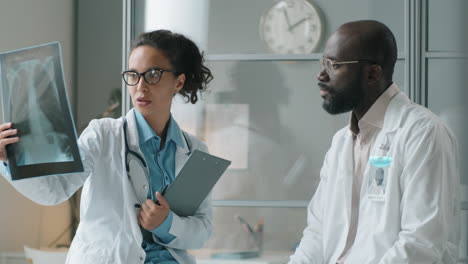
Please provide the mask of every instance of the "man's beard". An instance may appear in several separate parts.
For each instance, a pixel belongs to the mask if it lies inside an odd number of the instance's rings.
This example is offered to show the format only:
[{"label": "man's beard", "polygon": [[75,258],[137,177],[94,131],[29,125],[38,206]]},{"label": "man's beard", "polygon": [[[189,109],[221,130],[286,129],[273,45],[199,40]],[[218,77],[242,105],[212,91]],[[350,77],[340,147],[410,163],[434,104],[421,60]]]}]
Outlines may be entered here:
[{"label": "man's beard", "polygon": [[361,88],[362,83],[360,77],[357,77],[354,81],[349,84],[344,90],[337,91],[325,85],[324,84],[324,88],[328,91],[328,96],[324,100],[322,106],[327,112],[334,115],[348,112],[354,109],[359,103],[364,95],[363,91]]}]

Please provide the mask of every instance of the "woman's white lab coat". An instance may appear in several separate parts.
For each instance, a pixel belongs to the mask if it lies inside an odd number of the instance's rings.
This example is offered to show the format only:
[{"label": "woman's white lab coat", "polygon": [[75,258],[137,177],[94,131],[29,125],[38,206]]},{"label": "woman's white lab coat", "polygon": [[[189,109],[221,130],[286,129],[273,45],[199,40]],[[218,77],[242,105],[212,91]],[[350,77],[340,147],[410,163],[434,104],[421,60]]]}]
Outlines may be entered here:
[{"label": "woman's white lab coat", "polygon": [[[130,172],[133,182],[127,176],[125,164],[125,148],[123,132],[123,118],[119,119],[109,119],[93,120],[79,138],[79,145],[85,169],[85,173],[66,175],[49,176],[11,182],[16,189],[35,202],[45,205],[54,205],[65,201],[80,187],[84,184],[82,195],[80,213],[80,223],[67,258],[67,264],[135,264],[144,263],[145,253],[141,246],[142,242],[142,234],[137,221],[138,209],[134,208],[135,203],[140,203],[146,199],[148,182],[142,166],[138,165],[135,159],[130,163]],[[176,238],[166,245],[168,250],[179,263],[195,263],[194,259],[185,249],[201,248],[212,232],[212,214],[210,196],[202,204],[194,216],[188,217],[180,217],[174,214],[173,221],[170,231]],[[197,149],[207,151],[206,145],[194,137],[184,133],[188,136],[184,143],[184,147],[177,146],[175,162],[175,174],[177,175],[188,158],[191,151]],[[138,134],[133,109],[126,116],[128,127],[128,140],[130,149],[137,152],[144,157],[139,148]]]},{"label": "woman's white lab coat", "polygon": [[[376,168],[367,164],[363,178],[360,199],[358,228],[354,244],[344,263],[350,264],[439,263],[447,264],[456,263],[459,237],[458,233],[457,184],[459,180],[456,145],[452,135],[437,117],[422,107],[412,103],[401,91],[392,100],[386,111],[383,128],[379,133],[371,152],[371,156],[389,156],[393,158],[391,166],[384,168],[386,177],[385,194],[377,198],[371,195],[369,186]],[[315,194],[308,207],[308,222],[300,244],[289,263],[296,264],[335,263],[345,247],[350,221],[353,172],[353,137],[348,127],[336,133],[321,170],[321,181]],[[388,145],[388,150],[380,149],[381,144]]]}]

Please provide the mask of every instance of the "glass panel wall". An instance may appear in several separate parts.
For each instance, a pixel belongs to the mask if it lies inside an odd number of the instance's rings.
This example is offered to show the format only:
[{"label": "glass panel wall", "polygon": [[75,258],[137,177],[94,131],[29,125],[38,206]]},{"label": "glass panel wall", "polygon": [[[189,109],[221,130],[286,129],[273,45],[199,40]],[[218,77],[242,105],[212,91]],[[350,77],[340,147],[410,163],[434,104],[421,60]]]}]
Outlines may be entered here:
[{"label": "glass panel wall", "polygon": [[[275,38],[293,38],[299,41],[303,41],[300,36],[303,32],[306,37],[319,37],[320,41],[311,52],[320,53],[324,47],[326,39],[334,32],[339,25],[349,21],[363,19],[376,19],[388,25],[395,35],[399,52],[405,52],[405,24],[402,18],[405,14],[405,0],[365,0],[343,1],[316,0],[312,1],[246,0],[203,0],[191,1],[177,0],[171,1],[157,0],[135,1],[135,9],[134,26],[136,34],[157,28],[169,28],[190,36],[208,54],[253,54],[274,53],[268,46],[269,39],[262,37],[270,25],[280,28],[285,23],[285,27],[274,32],[279,36],[269,36]],[[271,23],[264,23],[266,20],[275,20]],[[298,8],[306,9],[301,13]],[[318,18],[314,19],[317,13]]]},{"label": "glass panel wall", "polygon": [[457,139],[460,169],[460,182],[459,189],[461,205],[461,222],[459,251],[460,263],[468,263],[468,147],[468,141],[466,137],[468,130],[467,116],[468,112],[468,106],[465,101],[468,96],[466,85],[468,78],[468,38],[466,32],[468,21],[465,14],[468,6],[468,2],[463,0],[452,0],[445,2],[433,0],[426,0],[427,11],[426,48],[424,55],[427,70],[425,74],[427,97],[427,107],[440,116],[451,129]]},{"label": "glass panel wall", "polygon": [[[322,109],[322,99],[318,94],[316,75],[320,67],[318,61],[236,61],[210,61],[209,65],[215,77],[208,91],[197,105],[186,104],[178,97],[174,103],[173,114],[182,128],[196,135],[207,143],[212,154],[221,156],[233,161],[230,167],[217,184],[212,197],[217,200],[309,200],[318,182],[324,154],[329,147],[334,132],[348,124],[348,113],[332,117]],[[403,62],[398,62],[396,70],[396,74],[403,74]],[[404,78],[398,77],[394,80],[398,83]],[[404,85],[399,86],[404,91]]]},{"label": "glass panel wall", "polygon": [[[325,127],[331,130],[337,130],[346,124],[348,118],[344,115],[331,119],[321,108],[321,99],[314,78],[319,66],[316,61],[295,61],[291,62],[271,61],[214,61],[209,63],[215,78],[202,104],[196,128],[188,128],[207,143],[212,153],[230,159],[233,163],[225,175],[219,180],[212,197],[221,200],[309,200],[318,182],[322,158],[317,156],[317,153],[325,153],[331,143],[331,134],[325,135],[319,127]],[[174,116],[184,126],[184,120],[192,117],[185,115],[192,106],[177,103],[174,106]]]}]

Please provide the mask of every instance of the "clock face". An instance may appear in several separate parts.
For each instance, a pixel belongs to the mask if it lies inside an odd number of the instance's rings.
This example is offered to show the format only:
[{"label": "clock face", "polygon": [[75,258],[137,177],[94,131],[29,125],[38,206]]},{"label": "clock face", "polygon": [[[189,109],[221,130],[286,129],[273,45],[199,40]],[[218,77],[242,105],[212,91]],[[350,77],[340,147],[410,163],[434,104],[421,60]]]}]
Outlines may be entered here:
[{"label": "clock face", "polygon": [[318,11],[306,0],[282,0],[277,2],[269,9],[265,13],[260,20],[259,31],[261,38],[272,52],[280,54],[300,54],[309,53],[315,50],[320,40],[322,32],[322,26]]}]

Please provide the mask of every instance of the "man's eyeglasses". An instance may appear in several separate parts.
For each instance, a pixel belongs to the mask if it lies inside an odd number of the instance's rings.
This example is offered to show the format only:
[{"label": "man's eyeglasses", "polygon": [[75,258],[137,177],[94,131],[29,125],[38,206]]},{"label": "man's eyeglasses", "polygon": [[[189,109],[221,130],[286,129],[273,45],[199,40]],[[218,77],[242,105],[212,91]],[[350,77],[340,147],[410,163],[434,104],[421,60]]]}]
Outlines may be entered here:
[{"label": "man's eyeglasses", "polygon": [[125,83],[130,86],[134,86],[137,85],[142,75],[146,83],[151,84],[157,84],[160,80],[162,76],[163,72],[168,72],[177,73],[176,71],[172,70],[164,70],[156,68],[153,68],[141,73],[139,73],[131,70],[122,72],[122,77]]},{"label": "man's eyeglasses", "polygon": [[332,61],[331,59],[324,58],[320,59],[321,70],[325,69],[328,75],[333,75],[334,71],[336,65],[351,64],[353,64],[363,62],[368,62],[372,64],[376,64],[376,62],[371,60],[366,59],[362,59],[349,61]]}]

